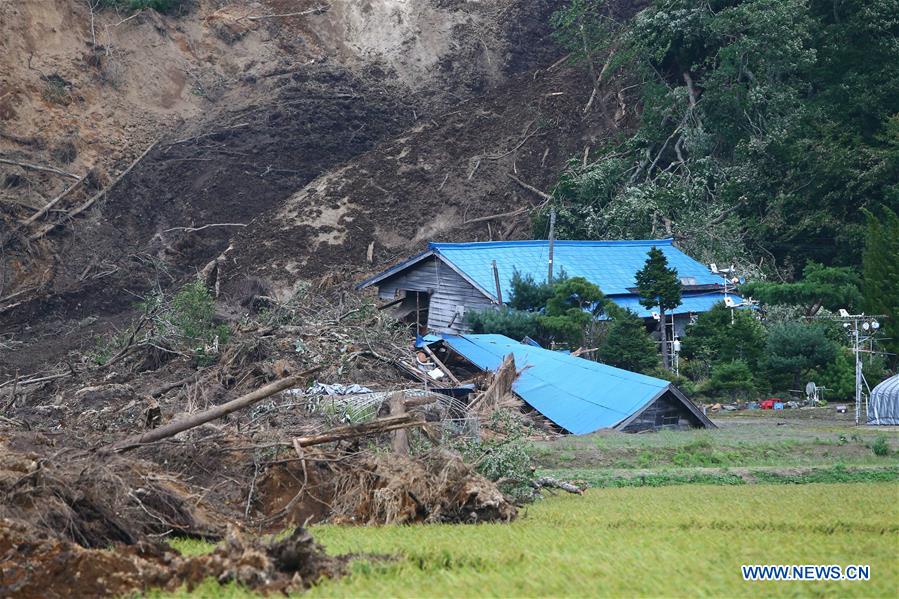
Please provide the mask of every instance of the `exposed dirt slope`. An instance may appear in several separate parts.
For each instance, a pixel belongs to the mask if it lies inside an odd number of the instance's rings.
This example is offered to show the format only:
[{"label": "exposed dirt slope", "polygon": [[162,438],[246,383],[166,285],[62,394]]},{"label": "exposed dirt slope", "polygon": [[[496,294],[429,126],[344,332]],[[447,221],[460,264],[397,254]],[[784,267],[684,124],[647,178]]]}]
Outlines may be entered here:
[{"label": "exposed dirt slope", "polygon": [[[555,61],[560,51],[549,42],[548,16],[558,2],[547,0],[372,2],[335,1],[324,11],[289,17],[255,18],[306,11],[319,5],[308,1],[195,2],[187,14],[162,16],[147,10],[133,17],[108,11],[94,15],[93,35],[86,6],[76,2],[28,0],[4,7],[3,28],[7,33],[2,95],[8,103],[0,153],[18,160],[56,165],[51,149],[71,137],[71,160],[61,166],[80,176],[93,168],[94,178],[23,232],[18,225],[72,181],[45,173],[6,165],[0,173],[5,185],[2,214],[8,226],[0,235],[5,248],[0,260],[0,338],[15,340],[0,358],[0,370],[34,370],[33,363],[60,358],[69,347],[88,345],[117,321],[123,321],[137,296],[156,284],[171,285],[226,248],[235,228],[215,227],[198,232],[168,229],[218,223],[246,223],[277,206],[316,177],[410,127],[420,126],[447,106],[503,86],[512,76]],[[161,141],[126,177],[88,211],[66,218],[155,141]],[[167,68],[185,76],[185,87],[175,89],[162,71]],[[121,80],[110,82],[102,73],[117,63]],[[79,341],[74,345],[60,340],[69,334]],[[60,226],[42,235],[56,221]]]},{"label": "exposed dirt slope", "polygon": [[[316,179],[272,211],[255,219],[250,226],[239,231],[225,263],[230,277],[254,275],[289,288],[297,279],[316,278],[328,272],[330,281],[346,280],[421,249],[428,240],[482,240],[528,237],[531,233],[529,207],[538,206],[545,198],[521,185],[515,178],[539,189],[550,189],[567,161],[588,151],[627,123],[625,108],[611,95],[584,112],[592,88],[584,70],[558,65],[551,69],[522,75],[488,96],[466,102],[415,126],[372,151]],[[374,265],[366,262],[368,247],[374,242]],[[517,213],[485,220],[489,215]]]}]

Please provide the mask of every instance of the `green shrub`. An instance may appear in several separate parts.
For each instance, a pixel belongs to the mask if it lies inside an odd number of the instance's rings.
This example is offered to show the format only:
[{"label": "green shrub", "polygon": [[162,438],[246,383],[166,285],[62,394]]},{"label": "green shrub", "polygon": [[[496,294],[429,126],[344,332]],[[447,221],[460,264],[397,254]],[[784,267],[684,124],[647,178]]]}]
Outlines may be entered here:
[{"label": "green shrub", "polygon": [[886,456],[890,453],[890,449],[885,436],[883,435],[879,435],[872,444],[871,448],[874,454],[878,456]]},{"label": "green shrub", "polygon": [[478,472],[490,480],[498,483],[500,490],[518,504],[534,500],[534,490],[532,484],[535,478],[535,469],[531,462],[532,446],[527,440],[529,428],[521,424],[510,412],[503,410],[496,410],[484,427],[500,434],[495,438],[479,441],[466,440],[458,442],[455,448],[462,454],[465,461],[473,465]]},{"label": "green shrub", "polygon": [[197,366],[207,366],[215,361],[220,347],[227,343],[230,336],[230,330],[227,325],[215,323],[215,300],[201,281],[194,281],[185,285],[170,300],[161,290],[138,304],[144,313],[144,318],[150,322],[150,326],[145,331],[143,340],[172,353],[180,353],[193,357]]}]

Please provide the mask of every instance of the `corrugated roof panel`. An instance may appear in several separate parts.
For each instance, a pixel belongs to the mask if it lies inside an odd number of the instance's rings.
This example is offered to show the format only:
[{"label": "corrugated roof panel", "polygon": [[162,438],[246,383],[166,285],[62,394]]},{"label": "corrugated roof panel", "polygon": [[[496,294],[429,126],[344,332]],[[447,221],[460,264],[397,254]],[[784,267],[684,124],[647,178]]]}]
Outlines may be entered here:
[{"label": "corrugated roof panel", "polygon": [[[708,292],[710,293],[682,294],[681,304],[669,314],[703,313],[711,310],[714,305],[724,301],[724,294],[719,292]],[[644,308],[639,301],[639,297],[635,295],[628,296],[614,296],[609,298],[621,307],[629,309],[642,318],[648,318],[652,316],[652,310]],[[732,293],[727,294],[737,303],[743,302],[743,298]]]},{"label": "corrugated roof panel", "polygon": [[[597,285],[607,295],[626,294],[635,286],[634,275],[645,263],[649,249],[655,246],[663,251],[671,267],[676,269],[680,277],[694,277],[697,285],[720,285],[722,278],[711,273],[707,267],[674,247],[671,239],[655,240],[613,241],[556,241],[554,248],[554,273],[564,271],[570,277],[583,277]],[[464,272],[485,290],[495,295],[495,285],[492,267],[494,259],[497,264],[503,296],[509,298],[511,278],[515,269],[525,275],[529,274],[537,281],[545,280],[548,268],[548,240],[531,240],[527,241],[465,243],[431,243],[429,247]]]},{"label": "corrugated roof panel", "polygon": [[613,427],[639,410],[667,389],[670,382],[553,351],[520,343],[502,335],[487,334],[483,335],[442,335],[445,343],[481,369],[494,371],[498,369],[506,355],[513,353],[517,369],[521,372],[512,389],[525,401],[554,423],[575,434],[587,434],[603,428]]}]

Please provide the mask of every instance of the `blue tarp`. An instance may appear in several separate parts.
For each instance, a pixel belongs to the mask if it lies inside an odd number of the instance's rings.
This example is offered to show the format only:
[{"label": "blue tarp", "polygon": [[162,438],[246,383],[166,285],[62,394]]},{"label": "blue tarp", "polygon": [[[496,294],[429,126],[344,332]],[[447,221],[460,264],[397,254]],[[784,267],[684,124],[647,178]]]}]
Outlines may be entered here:
[{"label": "blue tarp", "polygon": [[[662,250],[672,268],[676,269],[679,277],[692,279],[690,285],[722,285],[722,278],[712,273],[707,266],[695,260],[674,247],[671,239],[654,240],[612,241],[556,241],[554,247],[554,272],[558,274],[563,271],[570,277],[582,277],[595,284],[607,295],[628,295],[635,285],[634,274],[645,265],[648,251],[654,246]],[[548,240],[525,241],[462,243],[429,243],[429,249],[452,264],[491,296],[495,296],[495,284],[492,263],[496,261],[503,298],[511,297],[511,279],[515,269],[523,275],[531,275],[536,282],[546,280],[548,265]]]},{"label": "blue tarp", "polygon": [[637,412],[669,389],[669,382],[554,351],[520,343],[502,335],[483,334],[479,335],[442,335],[443,340],[455,351],[483,370],[496,371],[507,354],[514,354],[516,368],[522,372],[512,386],[516,394],[551,421],[574,434],[587,434],[603,428],[613,427]]}]

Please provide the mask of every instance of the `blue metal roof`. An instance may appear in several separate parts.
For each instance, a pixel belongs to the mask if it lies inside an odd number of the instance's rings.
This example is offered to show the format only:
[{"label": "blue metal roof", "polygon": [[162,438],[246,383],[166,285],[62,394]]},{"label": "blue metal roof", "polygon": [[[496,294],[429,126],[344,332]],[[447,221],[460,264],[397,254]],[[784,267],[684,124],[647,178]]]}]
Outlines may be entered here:
[{"label": "blue metal roof", "polygon": [[[668,314],[676,314],[699,313],[710,311],[715,304],[723,302],[725,295],[720,292],[706,292],[708,293],[682,294],[681,304]],[[647,309],[640,304],[638,296],[634,295],[616,296],[608,298],[621,307],[629,309],[641,318],[651,318],[653,310]],[[743,302],[742,298],[732,293],[727,294],[737,303]]]},{"label": "blue metal roof", "polygon": [[[560,273],[563,269],[569,277],[582,277],[595,284],[607,295],[631,294],[628,289],[636,286],[634,276],[645,264],[648,251],[654,246],[662,250],[670,266],[677,270],[679,277],[693,277],[698,285],[720,285],[723,281],[705,266],[674,247],[671,239],[654,240],[612,241],[556,241],[554,247],[554,273]],[[533,277],[536,282],[546,280],[548,265],[548,240],[531,240],[525,241],[461,243],[429,243],[429,249],[469,277],[495,300],[495,286],[492,264],[496,260],[503,298],[510,297],[511,287],[510,283],[514,270]]]},{"label": "blue metal roof", "polygon": [[506,355],[513,353],[517,370],[521,371],[512,389],[526,402],[557,425],[575,434],[587,434],[603,428],[611,428],[622,422],[665,392],[670,386],[669,382],[554,351],[520,343],[502,335],[485,334],[481,335],[443,335],[444,342],[479,368],[494,371],[498,369]]}]

